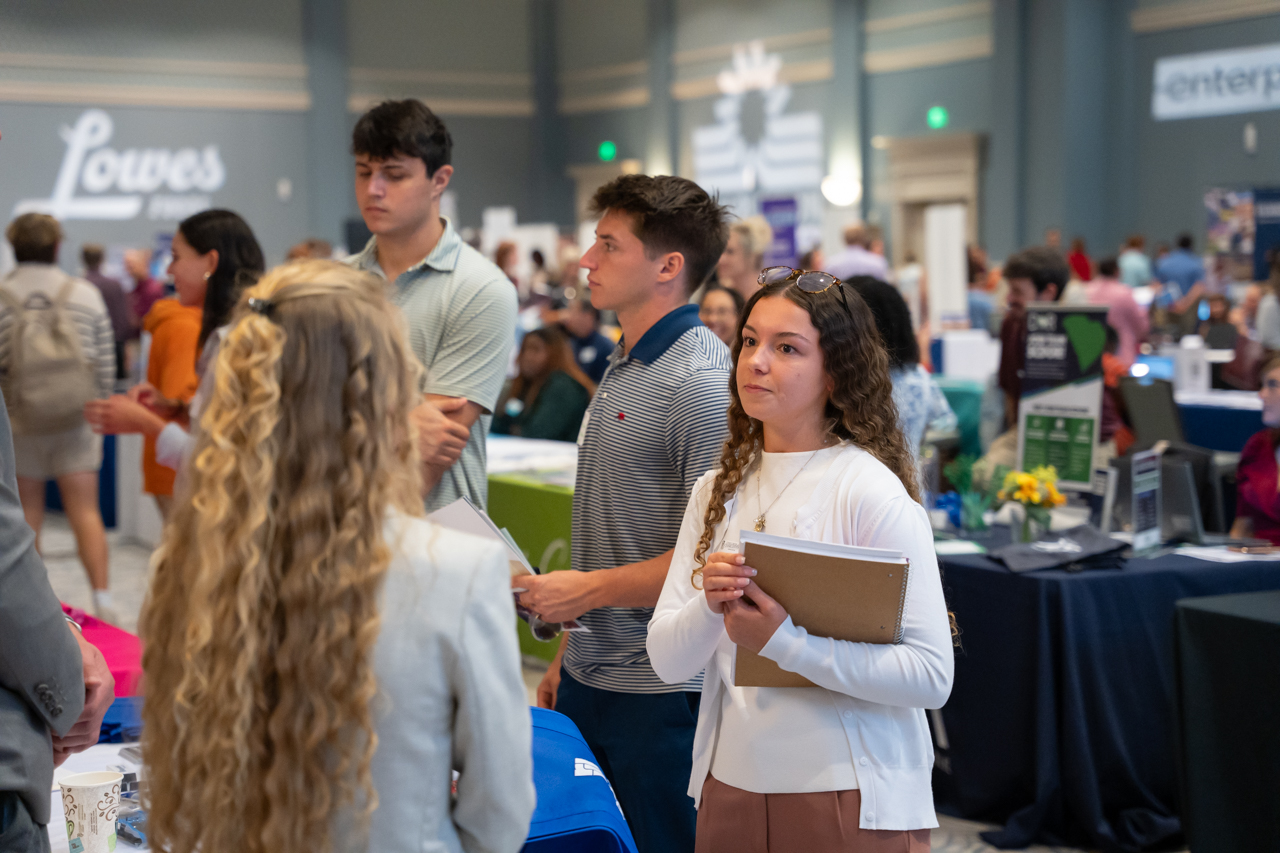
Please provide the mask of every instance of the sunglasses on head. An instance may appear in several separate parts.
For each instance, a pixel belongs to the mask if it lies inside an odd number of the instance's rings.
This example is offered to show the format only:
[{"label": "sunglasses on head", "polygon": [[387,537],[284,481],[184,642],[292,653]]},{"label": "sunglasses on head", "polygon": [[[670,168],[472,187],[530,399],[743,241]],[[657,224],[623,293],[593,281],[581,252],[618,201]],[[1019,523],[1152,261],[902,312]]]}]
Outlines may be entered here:
[{"label": "sunglasses on head", "polygon": [[840,301],[852,320],[852,314],[844,292],[845,283],[826,272],[800,270],[785,266],[771,266],[761,270],[757,282],[762,285],[776,284],[794,279],[795,285],[804,292],[814,294],[823,292],[835,285]]}]

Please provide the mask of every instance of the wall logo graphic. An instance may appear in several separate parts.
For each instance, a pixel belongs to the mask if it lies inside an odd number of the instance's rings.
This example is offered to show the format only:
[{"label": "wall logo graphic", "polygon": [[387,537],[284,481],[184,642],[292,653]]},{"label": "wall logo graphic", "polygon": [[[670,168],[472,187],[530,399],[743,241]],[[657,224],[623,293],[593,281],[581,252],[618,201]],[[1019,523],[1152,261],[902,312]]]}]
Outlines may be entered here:
[{"label": "wall logo graphic", "polygon": [[761,41],[735,46],[732,65],[717,76],[718,87],[723,95],[713,106],[716,123],[693,130],[693,156],[696,181],[707,190],[718,190],[725,199],[757,193],[792,193],[818,189],[824,172],[822,120],[818,112],[786,113],[791,87],[779,81],[782,59],[776,54],[766,54]]},{"label": "wall logo graphic", "polygon": [[61,127],[59,134],[67,147],[50,198],[24,199],[14,207],[13,216],[28,212],[46,212],[62,220],[130,220],[145,211],[149,219],[179,220],[211,206],[210,195],[225,184],[225,170],[216,145],[183,148],[176,151],[157,148],[115,150],[108,146],[114,131],[114,122],[105,111],[94,109],[83,112],[73,127]]}]

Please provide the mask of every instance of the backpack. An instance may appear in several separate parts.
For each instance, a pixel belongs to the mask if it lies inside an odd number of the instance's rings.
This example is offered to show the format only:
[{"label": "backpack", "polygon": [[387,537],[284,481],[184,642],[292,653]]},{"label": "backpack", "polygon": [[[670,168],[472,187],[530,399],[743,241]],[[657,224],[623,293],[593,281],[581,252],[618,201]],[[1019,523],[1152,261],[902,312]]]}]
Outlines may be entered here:
[{"label": "backpack", "polygon": [[69,277],[51,303],[46,296],[38,294],[24,305],[11,290],[0,286],[0,302],[13,312],[9,349],[9,366],[3,381],[3,391],[15,436],[65,431],[84,423],[83,409],[85,404],[99,396],[93,370],[84,356],[78,331],[66,308],[76,280]]}]

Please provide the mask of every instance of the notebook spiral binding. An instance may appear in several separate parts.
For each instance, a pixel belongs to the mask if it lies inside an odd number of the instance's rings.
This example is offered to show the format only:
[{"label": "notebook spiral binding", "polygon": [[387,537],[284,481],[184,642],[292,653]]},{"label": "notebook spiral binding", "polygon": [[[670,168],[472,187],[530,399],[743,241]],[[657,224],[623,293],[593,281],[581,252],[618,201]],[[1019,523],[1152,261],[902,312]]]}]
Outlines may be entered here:
[{"label": "notebook spiral binding", "polygon": [[909,583],[910,563],[910,559],[906,558],[903,571],[904,575],[898,613],[896,628],[893,640],[894,644],[902,644],[904,633],[903,619],[904,615],[907,593]]}]

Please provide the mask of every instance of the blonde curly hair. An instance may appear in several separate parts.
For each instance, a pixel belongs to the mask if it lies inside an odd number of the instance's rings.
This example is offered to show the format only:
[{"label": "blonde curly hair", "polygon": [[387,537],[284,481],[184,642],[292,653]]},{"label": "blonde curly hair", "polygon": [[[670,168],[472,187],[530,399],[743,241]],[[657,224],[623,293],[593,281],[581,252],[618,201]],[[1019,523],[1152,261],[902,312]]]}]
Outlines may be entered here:
[{"label": "blonde curly hair", "polygon": [[392,553],[381,532],[388,509],[421,516],[420,476],[409,412],[419,399],[417,366],[379,280],[335,262],[304,261],[275,269],[243,295],[217,359],[214,389],[203,416],[187,484],[152,562],[150,589],[140,621],[146,689],[142,746],[152,847],[178,853],[321,853],[332,848],[331,823],[336,810],[352,806],[361,832],[377,804],[370,768],[377,742],[371,708],[377,685],[370,658],[380,630],[379,595]]}]

